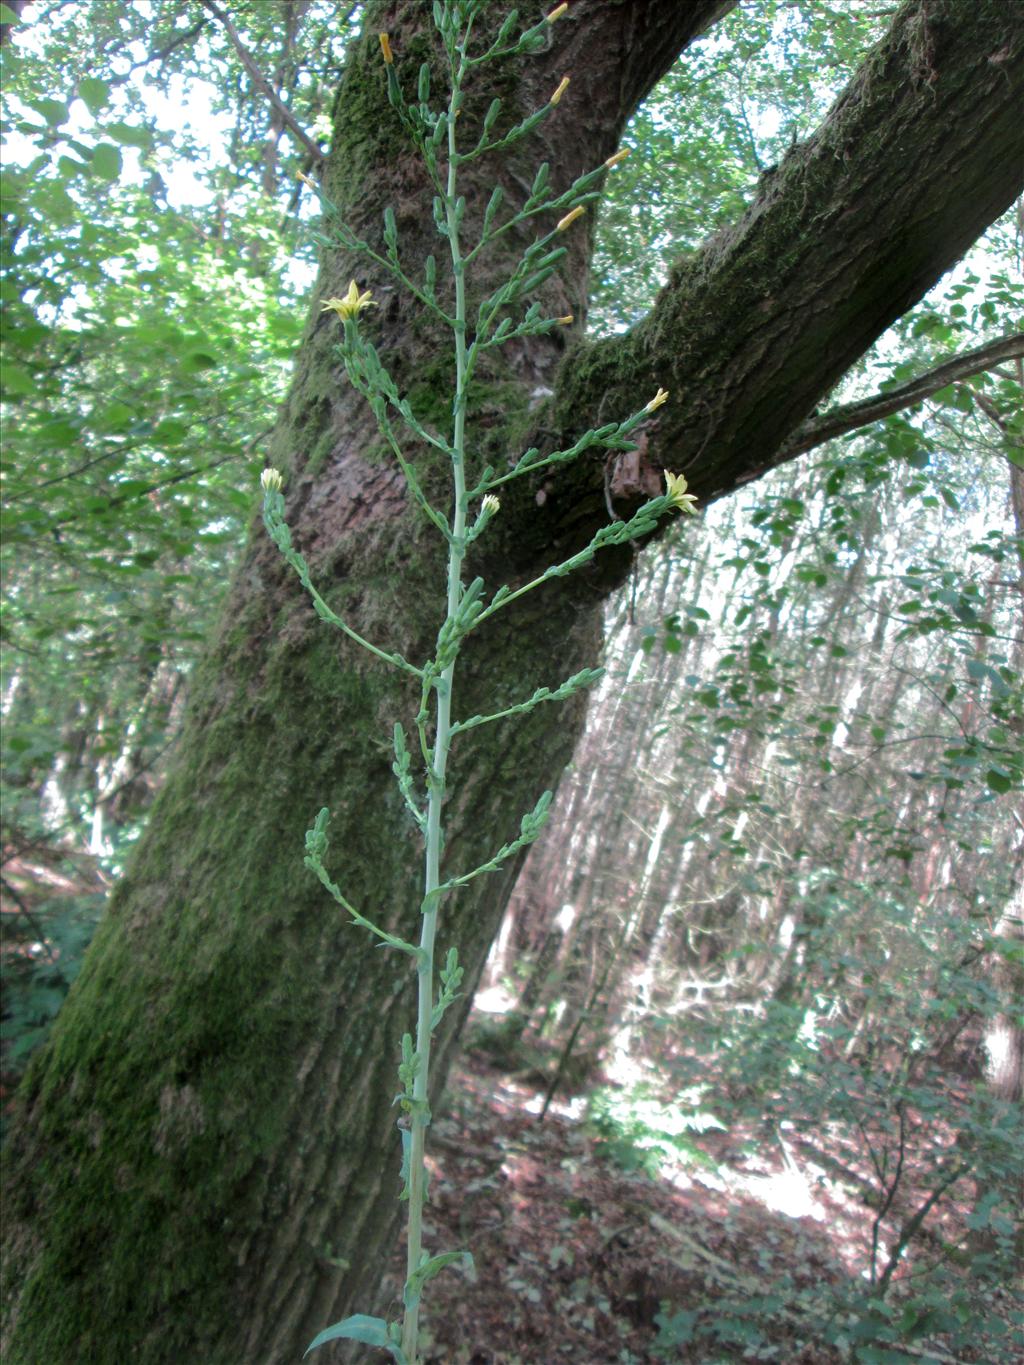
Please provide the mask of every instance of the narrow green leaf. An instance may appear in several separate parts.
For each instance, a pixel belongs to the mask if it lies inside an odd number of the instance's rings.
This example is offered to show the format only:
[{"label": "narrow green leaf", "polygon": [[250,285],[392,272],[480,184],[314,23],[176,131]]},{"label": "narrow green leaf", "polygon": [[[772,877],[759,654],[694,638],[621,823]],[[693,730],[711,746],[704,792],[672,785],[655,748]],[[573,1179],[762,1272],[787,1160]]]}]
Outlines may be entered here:
[{"label": "narrow green leaf", "polygon": [[472,1273],[474,1266],[473,1258],[470,1252],[447,1252],[434,1256],[422,1264],[407,1280],[403,1294],[403,1302],[408,1309],[414,1308],[419,1301],[424,1285],[449,1265],[459,1262],[467,1273]]},{"label": "narrow green leaf", "polygon": [[400,1347],[389,1338],[385,1320],[361,1314],[357,1314],[329,1327],[317,1335],[306,1350],[303,1358],[320,1346],[334,1340],[345,1339],[353,1340],[389,1351],[399,1365],[406,1365],[406,1357]]}]

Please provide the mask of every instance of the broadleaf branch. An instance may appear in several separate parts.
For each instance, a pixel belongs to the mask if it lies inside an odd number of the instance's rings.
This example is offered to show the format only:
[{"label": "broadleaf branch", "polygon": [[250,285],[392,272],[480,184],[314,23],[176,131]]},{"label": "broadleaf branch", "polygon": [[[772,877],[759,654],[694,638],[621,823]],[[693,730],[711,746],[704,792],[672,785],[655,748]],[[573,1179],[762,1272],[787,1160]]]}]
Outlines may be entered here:
[{"label": "broadleaf branch", "polygon": [[252,54],[242,41],[229,16],[214,0],[200,0],[200,4],[218,19],[237,53],[254,86],[269,102],[281,120],[283,125],[312,159],[315,167],[319,170],[327,155],[302,127],[262,72]]},{"label": "broadleaf branch", "polygon": [[890,416],[926,399],[950,384],[992,369],[1006,360],[1024,357],[1024,333],[1014,333],[956,356],[912,379],[887,390],[817,415],[805,422],[781,448],[780,461],[806,452],[830,440]]}]

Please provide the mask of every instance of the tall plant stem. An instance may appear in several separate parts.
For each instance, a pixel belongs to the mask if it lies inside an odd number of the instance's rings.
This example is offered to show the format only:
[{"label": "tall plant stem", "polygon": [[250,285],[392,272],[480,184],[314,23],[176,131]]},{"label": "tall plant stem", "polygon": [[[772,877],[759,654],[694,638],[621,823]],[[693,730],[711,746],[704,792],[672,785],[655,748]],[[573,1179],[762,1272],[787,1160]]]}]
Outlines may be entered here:
[{"label": "tall plant stem", "polygon": [[[452,659],[435,683],[435,734],[429,771],[424,890],[418,973],[418,998],[416,1050],[419,1065],[414,1079],[409,1165],[409,1208],[407,1242],[407,1284],[422,1261],[422,1219],[425,1196],[425,1137],[429,1120],[429,1075],[433,1006],[434,953],[439,905],[440,860],[443,843],[442,809],[445,792],[447,762],[451,739],[451,705],[455,663]],[[461,599],[466,521],[465,434],[467,371],[465,275],[456,210],[457,165],[455,118],[462,69],[454,77],[449,111],[446,216],[455,290],[454,333],[455,337],[456,377],[452,440],[453,510],[452,534],[449,544],[447,591],[447,620],[453,620]],[[409,1365],[417,1365],[419,1294],[414,1292],[404,1314],[401,1345]]]}]

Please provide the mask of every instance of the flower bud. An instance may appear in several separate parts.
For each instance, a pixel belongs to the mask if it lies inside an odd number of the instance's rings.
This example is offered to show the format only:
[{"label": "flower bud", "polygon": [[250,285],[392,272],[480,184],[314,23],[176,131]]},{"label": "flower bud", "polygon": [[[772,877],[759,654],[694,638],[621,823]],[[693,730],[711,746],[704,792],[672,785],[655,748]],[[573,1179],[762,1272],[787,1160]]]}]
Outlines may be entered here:
[{"label": "flower bud", "polygon": [[549,99],[548,103],[552,106],[556,106],[559,102],[568,87],[570,83],[570,78],[567,74],[561,80],[558,86]]},{"label": "flower bud", "polygon": [[556,224],[556,231],[560,232],[564,231],[577,219],[585,213],[585,207],[581,205],[577,205]]}]

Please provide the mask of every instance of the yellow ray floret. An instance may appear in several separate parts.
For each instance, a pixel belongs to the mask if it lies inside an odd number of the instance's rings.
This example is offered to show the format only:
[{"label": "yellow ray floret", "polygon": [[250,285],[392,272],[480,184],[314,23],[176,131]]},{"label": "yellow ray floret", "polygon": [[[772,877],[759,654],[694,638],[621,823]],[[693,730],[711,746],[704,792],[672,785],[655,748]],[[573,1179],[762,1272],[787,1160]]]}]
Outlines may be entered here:
[{"label": "yellow ray floret", "polygon": [[333,297],[323,300],[321,304],[321,312],[334,311],[341,319],[356,318],[360,312],[369,307],[376,306],[369,291],[360,293],[356,283],[353,279],[344,298]]},{"label": "yellow ray floret", "polygon": [[696,497],[686,491],[688,486],[687,481],[684,475],[675,475],[665,470],[665,478],[667,489],[667,495],[678,509],[692,514],[696,513]]}]

